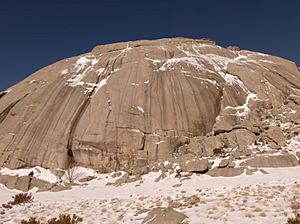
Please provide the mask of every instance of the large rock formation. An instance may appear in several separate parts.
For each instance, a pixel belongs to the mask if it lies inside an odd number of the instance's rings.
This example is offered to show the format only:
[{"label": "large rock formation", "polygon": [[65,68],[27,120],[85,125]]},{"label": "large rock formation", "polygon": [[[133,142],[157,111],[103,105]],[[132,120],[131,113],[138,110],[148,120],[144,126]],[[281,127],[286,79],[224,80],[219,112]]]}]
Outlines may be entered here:
[{"label": "large rock formation", "polygon": [[[277,149],[284,145],[284,137],[278,129],[266,127],[266,121],[276,117],[287,122],[300,122],[299,112],[300,96],[300,73],[294,62],[272,56],[233,48],[225,49],[206,39],[198,40],[179,38],[150,41],[138,41],[97,46],[89,53],[60,61],[38,71],[5,92],[0,93],[0,166],[15,168],[38,166],[49,168],[66,168],[70,162],[98,169],[102,172],[121,169],[128,170],[144,167],[152,163],[182,156],[188,153],[201,158],[221,154],[225,148],[234,148],[240,153],[247,152],[248,146],[258,141],[264,142]],[[288,109],[292,110],[285,117],[279,116]]]}]

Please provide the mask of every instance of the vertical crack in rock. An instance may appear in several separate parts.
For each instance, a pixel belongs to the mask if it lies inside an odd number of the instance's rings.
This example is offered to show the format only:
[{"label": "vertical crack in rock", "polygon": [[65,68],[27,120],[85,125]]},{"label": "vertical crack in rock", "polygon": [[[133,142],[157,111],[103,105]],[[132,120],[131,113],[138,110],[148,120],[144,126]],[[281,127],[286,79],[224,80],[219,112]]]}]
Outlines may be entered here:
[{"label": "vertical crack in rock", "polygon": [[[89,92],[87,97],[84,101],[79,108],[77,113],[74,118],[71,124],[67,145],[67,153],[70,160],[69,163],[74,162],[73,148],[73,144],[74,134],[80,120],[87,108],[90,102],[91,97],[93,96],[97,88],[97,85],[95,85],[92,90],[92,91]],[[97,83],[98,85],[101,80],[101,76],[98,76],[97,79]]]},{"label": "vertical crack in rock", "polygon": [[[74,163],[76,162],[74,158],[73,149],[73,145],[74,135],[79,122],[81,118],[85,112],[87,108],[90,103],[91,98],[93,97],[97,90],[98,86],[105,75],[105,74],[97,76],[97,82],[96,80],[97,85],[94,86],[92,90],[92,91],[89,92],[87,97],[81,105],[71,124],[67,145],[67,152],[69,159],[69,163]],[[117,56],[112,63],[112,71],[114,71],[115,63],[119,56]],[[107,76],[106,74],[107,78],[113,72],[110,72]],[[107,68],[109,63],[109,61],[106,66]],[[110,115],[110,110],[109,113]]]},{"label": "vertical crack in rock", "polygon": [[0,113],[0,124],[5,120],[9,113],[17,103],[18,103],[25,98],[28,94],[27,92],[27,94],[23,96],[23,97],[16,101],[15,101],[12,103],[7,107]]}]

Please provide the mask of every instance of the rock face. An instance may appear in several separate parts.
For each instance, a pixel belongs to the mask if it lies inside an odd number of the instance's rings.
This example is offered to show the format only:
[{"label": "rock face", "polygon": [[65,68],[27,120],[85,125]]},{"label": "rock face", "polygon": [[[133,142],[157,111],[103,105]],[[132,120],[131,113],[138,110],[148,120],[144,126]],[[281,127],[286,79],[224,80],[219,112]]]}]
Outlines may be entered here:
[{"label": "rock face", "polygon": [[89,53],[60,61],[38,71],[6,91],[0,93],[0,166],[15,168],[35,166],[42,166],[46,168],[66,168],[71,161],[83,166],[92,167],[104,171],[138,169],[154,162],[166,160],[189,153],[200,157],[221,154],[224,148],[237,148],[242,151],[259,139],[269,142],[277,149],[285,145],[282,133],[276,129],[270,131],[264,130],[263,121],[278,114],[285,104],[297,111],[285,119],[297,121],[295,114],[299,114],[300,84],[300,73],[294,62],[272,56],[233,48],[225,49],[206,39],[198,40],[179,38],[150,41],[138,41],[97,46]]}]

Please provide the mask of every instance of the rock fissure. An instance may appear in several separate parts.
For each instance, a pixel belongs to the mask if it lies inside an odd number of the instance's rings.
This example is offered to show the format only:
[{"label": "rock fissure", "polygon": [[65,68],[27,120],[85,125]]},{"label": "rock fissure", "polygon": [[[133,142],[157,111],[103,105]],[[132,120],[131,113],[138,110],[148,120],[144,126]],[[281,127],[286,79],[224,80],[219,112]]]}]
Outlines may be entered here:
[{"label": "rock fissure", "polygon": [[[79,122],[81,118],[85,112],[87,108],[90,103],[91,98],[94,94],[97,88],[97,86],[94,86],[92,90],[92,91],[89,92],[88,95],[84,101],[79,108],[71,124],[69,135],[67,143],[67,152],[69,159],[69,161],[73,162],[74,158],[73,149],[73,141],[75,132]],[[97,76],[97,83],[98,85],[101,80],[101,76]]]},{"label": "rock fissure", "polygon": [[253,132],[247,127],[240,126],[236,126],[232,128],[227,130],[226,129],[222,130],[216,130],[213,132],[213,136],[217,136],[221,134],[228,133],[229,133],[235,130],[247,130],[251,132]]}]

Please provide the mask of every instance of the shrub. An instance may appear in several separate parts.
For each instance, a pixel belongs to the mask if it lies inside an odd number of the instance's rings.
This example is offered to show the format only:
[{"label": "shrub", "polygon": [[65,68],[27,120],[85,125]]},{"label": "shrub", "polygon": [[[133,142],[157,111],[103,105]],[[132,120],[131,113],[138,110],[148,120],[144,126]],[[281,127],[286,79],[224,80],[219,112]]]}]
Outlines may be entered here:
[{"label": "shrub", "polygon": [[41,224],[41,222],[34,217],[31,217],[28,221],[24,220],[21,221],[21,224]]},{"label": "shrub", "polygon": [[287,223],[288,224],[300,224],[300,213],[296,214],[295,215],[295,216],[291,218],[288,218]]},{"label": "shrub", "polygon": [[21,204],[26,203],[31,203],[33,200],[33,198],[31,194],[25,193],[20,193],[14,196],[13,197],[13,201],[10,203],[13,205]]},{"label": "shrub", "polygon": [[47,224],[76,224],[82,222],[82,218],[78,217],[77,215],[73,214],[73,216],[72,216],[68,214],[67,215],[65,214],[60,214],[58,218],[53,218],[49,220],[48,220]]},{"label": "shrub", "polygon": [[18,194],[13,196],[13,200],[7,203],[8,204],[3,204],[2,207],[5,208],[9,209],[12,208],[13,205],[23,204],[27,203],[31,203],[33,200],[33,198],[31,194],[25,193],[20,193]]},{"label": "shrub", "polygon": [[[48,220],[46,224],[77,224],[83,221],[83,219],[74,214],[72,216],[68,214],[60,214],[58,218],[53,218],[49,220]],[[24,220],[21,221],[21,224],[43,224],[40,221],[33,217],[31,217],[28,221]]]}]

